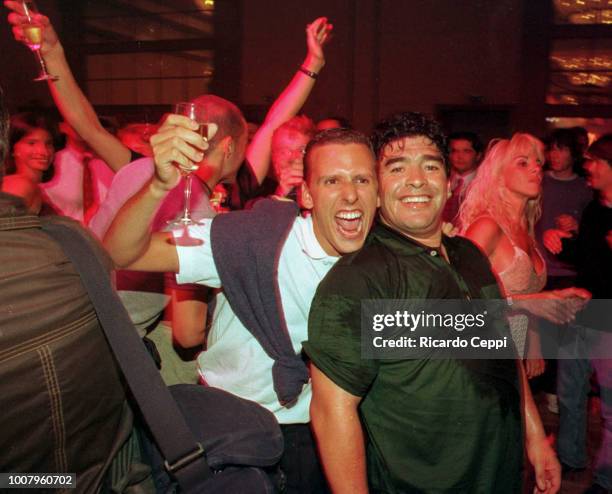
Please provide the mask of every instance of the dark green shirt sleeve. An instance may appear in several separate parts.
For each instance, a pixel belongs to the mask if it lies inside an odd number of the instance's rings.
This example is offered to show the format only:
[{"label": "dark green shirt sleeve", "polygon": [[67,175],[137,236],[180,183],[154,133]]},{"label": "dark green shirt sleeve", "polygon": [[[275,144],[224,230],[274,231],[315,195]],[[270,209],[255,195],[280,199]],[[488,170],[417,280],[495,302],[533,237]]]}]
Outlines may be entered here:
[{"label": "dark green shirt sleeve", "polygon": [[309,321],[308,341],[303,344],[304,349],[316,367],[336,384],[351,394],[357,396],[365,396],[379,369],[375,360],[361,358],[361,301],[371,297],[368,287],[369,283],[363,272],[353,266],[336,265],[328,274],[319,286],[311,306]]}]

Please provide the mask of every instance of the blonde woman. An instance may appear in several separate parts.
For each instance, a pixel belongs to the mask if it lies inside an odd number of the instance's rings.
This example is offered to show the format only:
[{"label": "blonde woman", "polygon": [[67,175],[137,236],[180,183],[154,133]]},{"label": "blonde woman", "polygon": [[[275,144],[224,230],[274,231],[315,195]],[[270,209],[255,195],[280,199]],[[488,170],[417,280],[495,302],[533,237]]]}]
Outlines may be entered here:
[{"label": "blonde woman", "polygon": [[[534,320],[519,311],[525,310],[555,322],[572,320],[576,311],[582,307],[582,301],[588,299],[588,292],[572,288],[547,292],[542,292],[546,279],[546,266],[535,242],[534,227],[540,214],[541,196],[542,166],[544,162],[544,146],[537,138],[525,133],[517,133],[510,139],[500,139],[492,141],[462,204],[459,215],[463,234],[477,244],[488,257],[505,296],[510,298],[516,313],[510,317],[510,327],[519,355],[524,357],[528,330]],[[526,369],[529,378],[542,374],[545,363],[541,357],[538,334],[530,330]],[[569,298],[572,303],[561,303]]]}]

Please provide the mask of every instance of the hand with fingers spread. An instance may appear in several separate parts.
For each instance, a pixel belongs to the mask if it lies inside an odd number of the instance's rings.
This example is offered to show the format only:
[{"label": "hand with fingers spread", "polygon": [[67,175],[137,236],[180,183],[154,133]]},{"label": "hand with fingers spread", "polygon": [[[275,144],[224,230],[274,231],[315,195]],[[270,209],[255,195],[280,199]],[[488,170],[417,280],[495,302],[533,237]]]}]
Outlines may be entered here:
[{"label": "hand with fingers spread", "polygon": [[[25,25],[29,24],[27,17],[24,14],[21,2],[10,0],[5,0],[4,5],[13,12],[8,15],[8,21],[12,28],[13,35],[15,40],[27,45],[27,41],[23,31]],[[42,40],[40,52],[43,57],[52,51],[61,48],[58,37],[52,25],[47,17],[39,13],[32,13],[31,15],[34,21],[39,25],[43,27],[42,32]]]},{"label": "hand with fingers spread", "polygon": [[331,37],[331,33],[333,29],[332,24],[329,24],[326,17],[319,17],[310,24],[307,25],[306,30],[308,51],[308,55],[303,67],[313,72],[318,73],[320,69],[324,66],[325,62],[323,47]]},{"label": "hand with fingers spread", "polygon": [[[204,152],[209,148],[209,143],[197,132],[199,124],[183,115],[169,114],[157,132],[151,137],[150,142],[152,147],[156,170],[156,182],[160,189],[169,190],[175,187],[180,179],[180,168],[188,173],[197,170],[204,157]],[[217,130],[217,124],[210,123],[208,130],[209,139],[213,137]]]}]

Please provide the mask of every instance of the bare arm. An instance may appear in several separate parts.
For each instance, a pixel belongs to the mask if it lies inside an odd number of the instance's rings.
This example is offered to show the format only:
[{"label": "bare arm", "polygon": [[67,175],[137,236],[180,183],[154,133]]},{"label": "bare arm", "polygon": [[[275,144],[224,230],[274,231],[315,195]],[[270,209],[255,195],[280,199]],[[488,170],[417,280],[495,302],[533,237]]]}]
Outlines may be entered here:
[{"label": "bare arm", "polygon": [[168,272],[178,272],[178,258],[175,247],[169,241],[171,234],[166,232],[152,234],[150,226],[158,206],[168,192],[153,178],[138,193],[128,200],[115,217],[104,238],[103,243],[117,267],[145,271]]},{"label": "bare arm", "polygon": [[358,408],[361,398],[350,394],[338,386],[313,365],[311,367],[313,394],[310,410],[312,425],[324,471],[333,494],[362,494],[368,492],[366,468],[364,438],[361,424],[358,413]]},{"label": "bare arm", "polygon": [[[464,235],[467,238],[474,242],[489,259],[493,256],[503,233],[496,221],[488,217],[480,217],[470,225]],[[496,270],[492,262],[493,269]]]},{"label": "bare arm", "polygon": [[197,290],[186,290],[182,288],[171,288],[166,291],[171,296],[171,315],[173,339],[184,348],[190,348],[203,345],[206,335],[206,319],[207,313],[206,292],[201,289]]},{"label": "bare arm", "polygon": [[534,488],[534,493],[541,493],[552,494],[558,492],[561,484],[561,468],[554,451],[547,439],[539,414],[532,395],[524,369],[520,362],[517,362],[520,374],[520,382],[522,394],[523,416],[525,427],[525,444],[528,458],[535,471],[536,486]]},{"label": "bare arm", "polygon": [[[268,171],[271,158],[271,142],[273,132],[282,124],[297,114],[304,104],[313,88],[315,83],[315,79],[298,70],[290,83],[276,100],[268,112],[265,120],[254,136],[247,149],[246,156],[259,183],[263,181]],[[324,54],[322,49],[327,40],[332,29],[332,25],[327,23],[327,18],[321,17],[309,24],[306,29],[308,52],[302,66],[307,70],[318,74],[325,64]]]},{"label": "bare arm", "polygon": [[[581,310],[590,298],[590,294],[585,289],[573,288],[516,295],[512,295],[514,310],[524,310],[557,324],[563,324],[573,320],[577,311]],[[482,217],[477,220],[467,229],[465,236],[477,244],[490,261],[494,272],[500,272],[501,255],[495,253],[503,235],[502,231],[492,218]],[[506,264],[510,261],[505,259]]]},{"label": "bare arm", "polygon": [[[65,57],[64,50],[48,18],[38,13],[37,19],[44,27],[43,40],[40,51],[51,74],[58,76],[58,81],[48,81],[50,90],[56,105],[63,117],[92,149],[115,171],[130,162],[131,152],[118,138],[108,132],[101,124],[92,106],[81,90],[75,80]],[[8,16],[16,40],[23,41],[22,25],[25,20],[18,2],[7,0],[4,5],[14,11]]]},{"label": "bare arm", "polygon": [[546,365],[545,361],[542,356],[541,347],[539,328],[537,322],[533,317],[529,316],[527,339],[527,354],[523,362],[527,378],[531,379],[540,375],[544,372]]}]

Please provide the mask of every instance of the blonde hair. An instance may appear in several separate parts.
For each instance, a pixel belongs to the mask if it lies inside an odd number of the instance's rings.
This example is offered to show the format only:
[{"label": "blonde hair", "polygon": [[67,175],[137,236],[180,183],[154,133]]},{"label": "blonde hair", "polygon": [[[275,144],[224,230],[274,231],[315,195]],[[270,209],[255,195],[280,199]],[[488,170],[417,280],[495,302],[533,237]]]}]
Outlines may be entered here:
[{"label": "blonde hair", "polygon": [[[509,202],[506,198],[508,191],[502,178],[502,171],[516,156],[535,152],[542,163],[544,162],[544,145],[540,140],[527,133],[516,133],[509,139],[494,139],[488,145],[484,159],[478,169],[476,176],[468,187],[465,199],[461,205],[459,215],[463,233],[478,218],[482,216],[490,216],[497,222],[501,229],[511,235],[519,229],[521,225],[513,222]],[[534,227],[541,214],[541,193],[536,197],[528,200],[525,210],[525,218],[529,234],[534,236]]]}]

